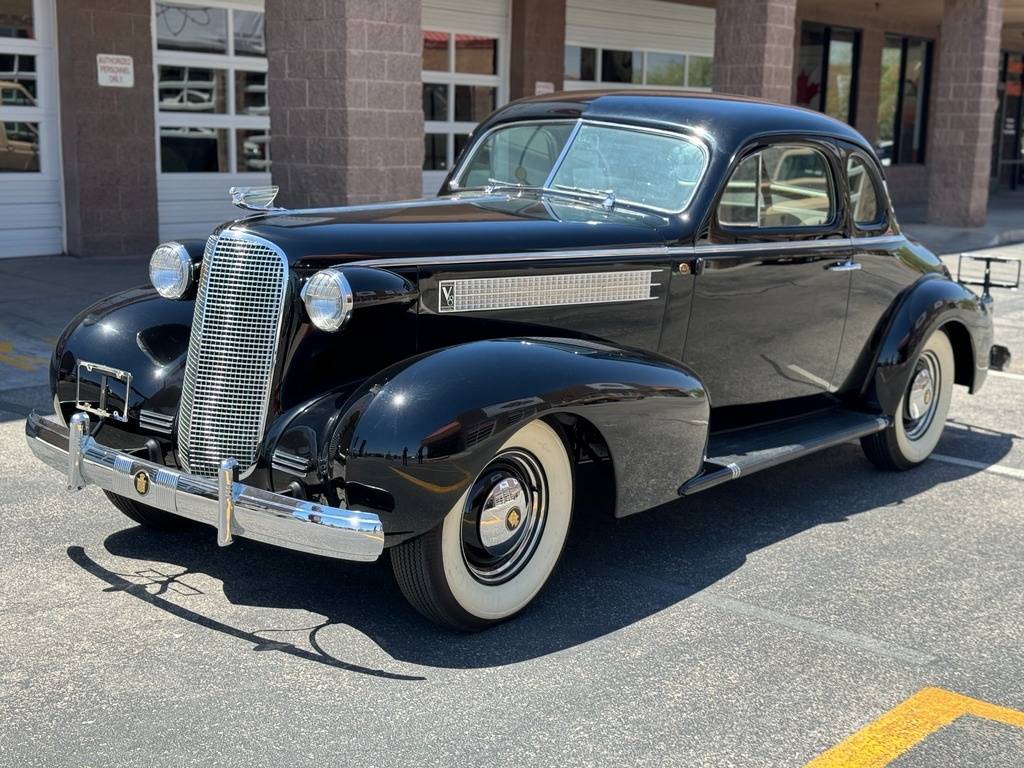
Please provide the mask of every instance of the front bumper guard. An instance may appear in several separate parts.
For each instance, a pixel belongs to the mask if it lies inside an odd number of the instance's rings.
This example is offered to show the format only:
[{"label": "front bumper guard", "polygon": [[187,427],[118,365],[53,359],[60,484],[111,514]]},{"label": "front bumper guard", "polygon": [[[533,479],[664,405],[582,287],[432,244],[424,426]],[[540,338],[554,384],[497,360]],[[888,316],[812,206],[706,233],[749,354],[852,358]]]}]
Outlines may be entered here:
[{"label": "front bumper guard", "polygon": [[384,550],[384,533],[380,518],[373,513],[328,507],[307,500],[297,499],[238,483],[235,459],[225,459],[216,478],[195,476],[100,445],[89,433],[89,416],[85,413],[75,413],[68,427],[33,411],[28,417],[25,428],[28,445],[37,458],[66,474],[69,490],[76,491],[90,484],[152,507],[216,527],[220,546],[230,545],[235,535],[290,549],[336,558],[361,561],[375,561]]}]

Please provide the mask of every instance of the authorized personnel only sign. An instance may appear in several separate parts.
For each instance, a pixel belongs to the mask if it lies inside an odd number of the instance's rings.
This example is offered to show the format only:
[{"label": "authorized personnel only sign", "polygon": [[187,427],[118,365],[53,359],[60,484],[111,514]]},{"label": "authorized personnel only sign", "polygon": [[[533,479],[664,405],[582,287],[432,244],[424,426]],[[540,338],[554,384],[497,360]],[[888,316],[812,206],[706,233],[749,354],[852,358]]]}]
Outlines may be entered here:
[{"label": "authorized personnel only sign", "polygon": [[98,85],[106,87],[120,87],[129,88],[134,86],[134,75],[133,58],[129,56],[109,54],[97,54],[97,67]]}]

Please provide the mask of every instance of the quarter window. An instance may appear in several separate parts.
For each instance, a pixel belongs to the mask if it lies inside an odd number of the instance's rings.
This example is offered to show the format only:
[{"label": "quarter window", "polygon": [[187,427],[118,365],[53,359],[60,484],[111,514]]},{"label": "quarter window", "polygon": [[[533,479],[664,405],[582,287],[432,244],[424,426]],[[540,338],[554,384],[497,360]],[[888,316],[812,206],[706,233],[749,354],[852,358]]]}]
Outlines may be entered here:
[{"label": "quarter window", "polygon": [[718,217],[721,224],[728,226],[759,227],[764,228],[815,227],[825,225],[834,218],[835,202],[828,162],[819,150],[799,145],[774,145],[746,158],[739,164],[727,184],[719,204]]},{"label": "quarter window", "polygon": [[880,208],[875,187],[869,170],[864,160],[857,156],[850,156],[847,167],[847,176],[851,207],[854,223],[858,225],[873,225],[880,222]]}]

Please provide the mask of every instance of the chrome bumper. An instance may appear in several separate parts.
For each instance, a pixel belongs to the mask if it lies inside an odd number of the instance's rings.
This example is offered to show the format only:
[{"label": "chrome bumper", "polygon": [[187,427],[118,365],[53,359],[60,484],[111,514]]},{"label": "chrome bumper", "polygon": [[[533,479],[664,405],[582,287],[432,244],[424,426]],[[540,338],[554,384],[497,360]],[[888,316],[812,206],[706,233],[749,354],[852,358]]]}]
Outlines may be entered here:
[{"label": "chrome bumper", "polygon": [[383,552],[384,536],[381,520],[373,513],[334,508],[252,487],[236,482],[233,458],[222,462],[220,474],[216,479],[191,475],[102,446],[89,436],[88,414],[78,413],[72,417],[70,427],[65,427],[52,418],[31,412],[25,426],[28,445],[40,460],[66,474],[69,490],[79,490],[87,485],[94,485],[146,505],[217,527],[219,545],[226,546],[235,535],[291,549],[347,560],[374,561]]}]

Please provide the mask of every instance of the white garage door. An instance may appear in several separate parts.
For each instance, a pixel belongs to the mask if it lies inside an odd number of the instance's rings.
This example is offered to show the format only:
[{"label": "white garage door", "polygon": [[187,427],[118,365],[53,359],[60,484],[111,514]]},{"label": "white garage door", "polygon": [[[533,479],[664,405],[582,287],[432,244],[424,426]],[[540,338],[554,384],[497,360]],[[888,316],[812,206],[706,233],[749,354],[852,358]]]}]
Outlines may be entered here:
[{"label": "white garage door", "polygon": [[158,185],[160,240],[205,236],[217,225],[240,214],[229,202],[228,189],[233,186],[270,184],[270,121],[267,100],[267,64],[264,30],[263,0],[157,0],[154,5]]},{"label": "white garage door", "polygon": [[10,0],[0,4],[0,257],[58,254],[64,250],[61,176],[59,148],[58,101],[54,49],[54,0]]},{"label": "white garage door", "polygon": [[424,140],[423,195],[435,194],[460,151],[470,131],[493,110],[508,100],[508,52],[509,0],[424,0],[422,12],[423,46],[423,103],[425,136]]},{"label": "white garage door", "polygon": [[615,88],[642,88],[710,90],[714,37],[715,9],[658,0],[635,0],[625,3],[614,0],[567,0],[566,20],[565,89]]}]

